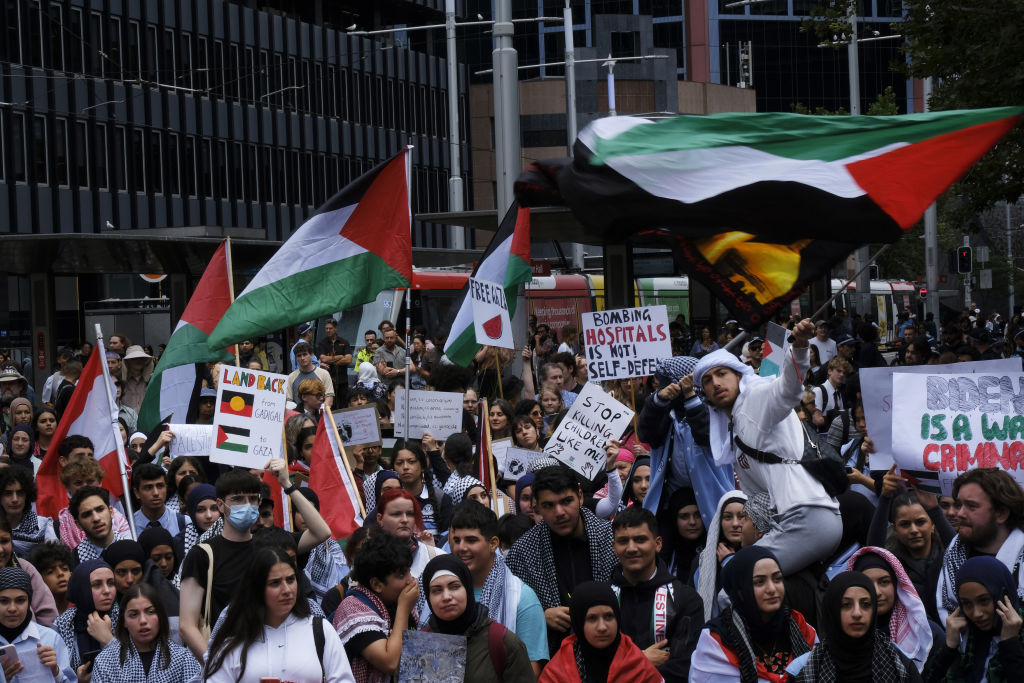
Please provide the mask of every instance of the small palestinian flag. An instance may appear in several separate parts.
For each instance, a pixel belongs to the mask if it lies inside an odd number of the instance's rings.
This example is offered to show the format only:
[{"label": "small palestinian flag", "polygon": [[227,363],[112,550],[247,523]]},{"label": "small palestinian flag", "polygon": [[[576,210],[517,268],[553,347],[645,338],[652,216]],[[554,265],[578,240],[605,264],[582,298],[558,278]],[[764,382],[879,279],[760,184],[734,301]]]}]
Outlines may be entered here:
[{"label": "small palestinian flag", "polygon": [[218,428],[215,448],[222,450],[246,454],[248,451],[248,440],[250,433],[248,429],[223,425],[219,425]]},{"label": "small palestinian flag", "polygon": [[926,470],[922,471],[901,469],[901,475],[906,482],[911,486],[937,495],[942,495],[939,472],[937,471]]},{"label": "small palestinian flag", "polygon": [[245,417],[252,417],[253,405],[254,396],[247,393],[223,390],[220,409],[221,414]]}]

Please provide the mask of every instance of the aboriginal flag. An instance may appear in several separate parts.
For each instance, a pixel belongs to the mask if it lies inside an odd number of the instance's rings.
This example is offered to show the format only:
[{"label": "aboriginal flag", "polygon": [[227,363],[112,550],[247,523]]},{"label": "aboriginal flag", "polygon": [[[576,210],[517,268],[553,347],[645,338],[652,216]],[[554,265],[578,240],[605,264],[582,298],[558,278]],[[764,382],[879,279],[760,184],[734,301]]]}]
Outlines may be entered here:
[{"label": "aboriginal flag", "polygon": [[220,410],[221,414],[247,417],[252,417],[254,396],[251,394],[225,390],[222,394]]}]

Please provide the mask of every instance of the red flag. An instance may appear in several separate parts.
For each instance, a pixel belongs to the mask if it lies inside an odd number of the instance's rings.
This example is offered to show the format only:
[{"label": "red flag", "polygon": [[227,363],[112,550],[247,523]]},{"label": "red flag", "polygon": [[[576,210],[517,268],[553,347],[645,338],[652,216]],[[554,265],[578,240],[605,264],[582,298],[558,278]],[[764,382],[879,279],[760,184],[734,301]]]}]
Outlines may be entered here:
[{"label": "red flag", "polygon": [[344,462],[336,431],[325,424],[325,416],[321,415],[314,441],[310,464],[309,486],[317,493],[320,501],[320,514],[331,528],[332,536],[336,540],[349,537],[363,522],[357,485]]},{"label": "red flag", "polygon": [[273,514],[275,526],[282,529],[289,531],[293,530],[292,520],[290,512],[290,502],[284,494],[283,489],[280,484],[272,473],[268,471],[264,471],[262,478],[263,482],[268,486],[270,492],[270,496],[274,503]]},{"label": "red flag", "polygon": [[106,472],[101,485],[113,496],[119,497],[124,494],[119,467],[117,446],[112,425],[117,416],[117,410],[110,400],[103,382],[110,381],[102,347],[98,345],[89,358],[77,383],[69,403],[62,416],[36,476],[38,490],[37,507],[38,514],[56,518],[60,509],[67,506],[67,493],[60,480],[59,446],[67,435],[80,435],[88,437],[93,444],[95,457]]}]

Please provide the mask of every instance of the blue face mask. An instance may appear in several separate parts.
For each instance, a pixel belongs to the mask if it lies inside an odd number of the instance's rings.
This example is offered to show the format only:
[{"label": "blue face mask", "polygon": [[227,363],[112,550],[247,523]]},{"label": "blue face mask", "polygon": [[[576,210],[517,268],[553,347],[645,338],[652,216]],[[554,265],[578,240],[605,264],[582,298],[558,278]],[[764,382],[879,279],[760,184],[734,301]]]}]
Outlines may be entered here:
[{"label": "blue face mask", "polygon": [[259,516],[258,506],[247,503],[230,506],[230,513],[227,520],[233,528],[239,531],[247,531],[255,524]]}]

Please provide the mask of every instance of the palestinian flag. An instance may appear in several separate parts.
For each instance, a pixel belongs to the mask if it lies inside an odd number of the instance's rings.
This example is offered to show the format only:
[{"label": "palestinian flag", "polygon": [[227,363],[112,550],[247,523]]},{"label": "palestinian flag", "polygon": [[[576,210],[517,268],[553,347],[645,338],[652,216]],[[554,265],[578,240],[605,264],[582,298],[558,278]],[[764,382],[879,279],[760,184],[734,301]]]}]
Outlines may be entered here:
[{"label": "palestinian flag", "polygon": [[248,442],[250,434],[250,430],[244,428],[225,425],[218,425],[217,430],[215,448],[219,450],[245,454],[248,452]]},{"label": "palestinian flag", "polygon": [[105,471],[101,486],[117,498],[124,494],[121,476],[121,464],[126,455],[117,428],[118,409],[111,400],[104,383],[112,383],[106,363],[102,337],[100,334],[96,347],[86,363],[54,434],[49,447],[36,473],[37,496],[36,509],[39,515],[56,518],[60,510],[68,505],[67,491],[61,482],[60,445],[68,435],[80,435],[89,438],[94,448],[94,456]]},{"label": "palestinian flag", "polygon": [[789,345],[787,339],[790,331],[775,323],[770,322],[766,324],[762,359],[758,374],[763,377],[777,376],[780,372],[781,366],[785,358],[785,352]]},{"label": "palestinian flag", "polygon": [[248,393],[232,391],[226,389],[222,392],[219,412],[223,414],[244,417],[252,417],[253,410],[254,396]]},{"label": "palestinian flag", "polygon": [[901,469],[900,472],[903,479],[912,487],[932,493],[936,495],[943,495],[940,479],[940,474],[938,471],[926,470],[911,470]]},{"label": "palestinian flag", "polygon": [[225,347],[239,340],[263,334],[374,300],[379,292],[387,288],[409,286],[412,278],[411,217],[408,182],[410,146],[403,151],[361,176],[329,200],[287,240],[231,305],[213,331],[208,342],[211,349]]},{"label": "palestinian flag", "polygon": [[682,116],[657,122],[631,116],[598,119],[579,134],[571,163],[545,162],[534,164],[517,182],[517,199],[529,205],[567,204],[594,239],[620,242],[629,238],[634,246],[672,247],[679,267],[706,286],[746,328],[759,326],[862,243],[895,241],[916,222],[931,203],[1019,121],[1024,107],[1006,107],[885,117],[821,117],[779,113]]},{"label": "palestinian flag", "polygon": [[[532,276],[530,261],[530,224],[529,209],[513,203],[500,225],[495,235],[472,274],[474,279],[503,284],[510,318],[515,315],[519,284],[531,282]],[[469,282],[461,293],[459,305],[453,308],[456,312],[449,333],[444,352],[451,361],[468,368],[480,347],[475,337],[472,303],[468,294]]]},{"label": "palestinian flag", "polygon": [[344,461],[345,456],[332,416],[328,425],[324,414],[330,416],[330,411],[322,411],[318,425],[310,459],[309,486],[320,498],[320,513],[331,529],[331,537],[337,540],[348,538],[363,522],[364,513],[359,493],[360,485]]},{"label": "palestinian flag", "polygon": [[942,111],[900,116],[811,116],[782,113],[729,113],[706,116],[682,116],[656,122],[634,117],[610,117],[596,120],[580,133],[574,149],[574,163],[558,176],[560,195],[587,227],[603,236],[619,238],[645,228],[667,226],[696,239],[735,230],[751,233],[763,241],[786,242],[810,237],[854,244],[894,241],[920,218],[926,208],[1021,119],[1022,106],[964,111]]},{"label": "palestinian flag", "polygon": [[231,360],[233,356],[223,348],[214,350],[207,345],[208,336],[231,304],[231,273],[229,248],[226,241],[217,248],[173,332],[149,382],[139,413],[139,431],[149,432],[160,424],[161,420],[173,414],[178,423],[191,423],[195,420],[201,386],[201,379],[195,364]]}]

